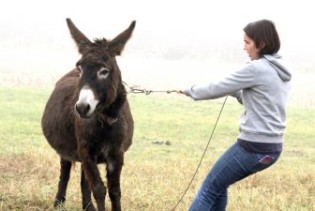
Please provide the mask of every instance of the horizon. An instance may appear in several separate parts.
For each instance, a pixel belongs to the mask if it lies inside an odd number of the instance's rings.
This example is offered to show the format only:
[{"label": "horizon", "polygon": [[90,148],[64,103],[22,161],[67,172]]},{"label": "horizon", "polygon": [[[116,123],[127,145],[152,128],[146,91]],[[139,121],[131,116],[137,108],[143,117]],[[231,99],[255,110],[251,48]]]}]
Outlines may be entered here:
[{"label": "horizon", "polygon": [[84,2],[71,0],[64,2],[59,1],[51,2],[45,2],[37,0],[24,1],[12,0],[3,5],[0,15],[0,25],[1,29],[0,38],[0,86],[15,85],[53,86],[56,80],[74,67],[75,62],[80,58],[65,21],[68,16],[80,30],[90,39],[105,37],[111,39],[127,28],[132,21],[136,19],[136,27],[131,38],[128,42],[121,57],[117,58],[125,80],[130,83],[150,88],[168,89],[182,87],[192,83],[201,82],[217,79],[239,67],[249,60],[243,48],[243,28],[247,23],[260,19],[269,19],[274,22],[278,30],[281,42],[280,54],[288,58],[292,64],[295,83],[294,89],[295,95],[305,98],[315,95],[312,87],[315,77],[315,62],[313,50],[315,46],[315,29],[312,22],[315,18],[310,2],[306,0],[284,2],[268,0],[263,2],[257,1],[242,0],[237,2],[225,0],[218,2],[180,0],[152,2],[137,0],[132,2],[120,0],[109,2],[97,0],[88,5]]}]

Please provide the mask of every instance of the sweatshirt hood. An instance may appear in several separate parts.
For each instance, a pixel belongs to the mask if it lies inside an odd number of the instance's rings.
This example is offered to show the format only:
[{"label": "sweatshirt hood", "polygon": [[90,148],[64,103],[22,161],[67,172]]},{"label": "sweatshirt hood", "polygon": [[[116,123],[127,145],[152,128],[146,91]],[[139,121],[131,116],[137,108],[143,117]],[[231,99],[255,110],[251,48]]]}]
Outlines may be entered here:
[{"label": "sweatshirt hood", "polygon": [[280,78],[284,81],[290,81],[292,76],[288,68],[288,64],[285,63],[285,62],[280,55],[276,54],[272,54],[274,55],[264,55],[263,58],[264,58],[273,66]]}]

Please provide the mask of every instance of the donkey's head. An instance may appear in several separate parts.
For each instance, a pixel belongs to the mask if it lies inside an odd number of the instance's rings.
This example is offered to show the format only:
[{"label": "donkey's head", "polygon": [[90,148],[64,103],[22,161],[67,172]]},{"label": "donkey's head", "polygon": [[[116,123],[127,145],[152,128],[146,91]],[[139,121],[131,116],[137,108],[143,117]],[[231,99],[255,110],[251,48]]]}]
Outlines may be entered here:
[{"label": "donkey's head", "polygon": [[122,86],[121,74],[115,58],[118,55],[120,55],[126,43],[131,36],[132,33],[135,26],[135,21],[133,21],[129,27],[112,40],[100,39],[96,39],[93,43],[79,30],[77,28],[70,19],[67,19],[67,23],[72,37],[76,43],[80,54],[82,55],[81,59],[75,64],[80,74],[80,79],[78,87],[78,99],[75,105],[75,109],[81,118],[90,118],[98,107],[108,108],[116,99]]}]

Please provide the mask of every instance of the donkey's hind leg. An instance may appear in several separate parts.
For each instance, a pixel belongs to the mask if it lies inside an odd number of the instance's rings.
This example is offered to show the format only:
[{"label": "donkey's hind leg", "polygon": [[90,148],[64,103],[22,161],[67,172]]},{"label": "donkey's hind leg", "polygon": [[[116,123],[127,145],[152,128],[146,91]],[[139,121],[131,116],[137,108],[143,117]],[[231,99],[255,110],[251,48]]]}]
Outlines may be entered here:
[{"label": "donkey's hind leg", "polygon": [[82,168],[81,173],[81,184],[82,200],[83,210],[86,211],[94,211],[96,210],[92,202],[91,197],[91,190],[89,186],[88,182],[85,177],[83,170]]},{"label": "donkey's hind leg", "polygon": [[60,166],[61,166],[60,170],[60,174],[58,187],[58,191],[55,198],[54,207],[57,208],[61,206],[62,206],[66,199],[66,191],[68,183],[70,176],[70,174],[72,163],[62,158],[60,160]]}]

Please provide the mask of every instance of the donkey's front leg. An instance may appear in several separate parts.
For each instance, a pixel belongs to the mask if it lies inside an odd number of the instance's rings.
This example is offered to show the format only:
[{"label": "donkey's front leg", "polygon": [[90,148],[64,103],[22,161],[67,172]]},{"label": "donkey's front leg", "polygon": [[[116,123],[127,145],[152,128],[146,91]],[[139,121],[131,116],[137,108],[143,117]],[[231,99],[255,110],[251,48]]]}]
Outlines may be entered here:
[{"label": "donkey's front leg", "polygon": [[96,162],[88,152],[89,152],[87,148],[88,147],[82,147],[82,145],[79,145],[79,154],[81,159],[83,172],[84,172],[85,179],[88,181],[89,185],[90,186],[97,204],[98,211],[105,211],[105,202],[106,190],[104,184],[101,179],[99,171],[97,167],[97,163]]},{"label": "donkey's front leg", "polygon": [[83,210],[86,211],[96,211],[96,210],[92,202],[91,197],[91,190],[89,186],[88,182],[85,178],[85,176],[82,168],[81,173],[81,186],[82,198],[82,202]]},{"label": "donkey's front leg", "polygon": [[112,211],[121,211],[121,195],[120,182],[120,178],[123,162],[123,154],[118,156],[117,157],[108,159],[107,166],[106,165],[107,174],[107,178],[109,195],[112,205]]}]

